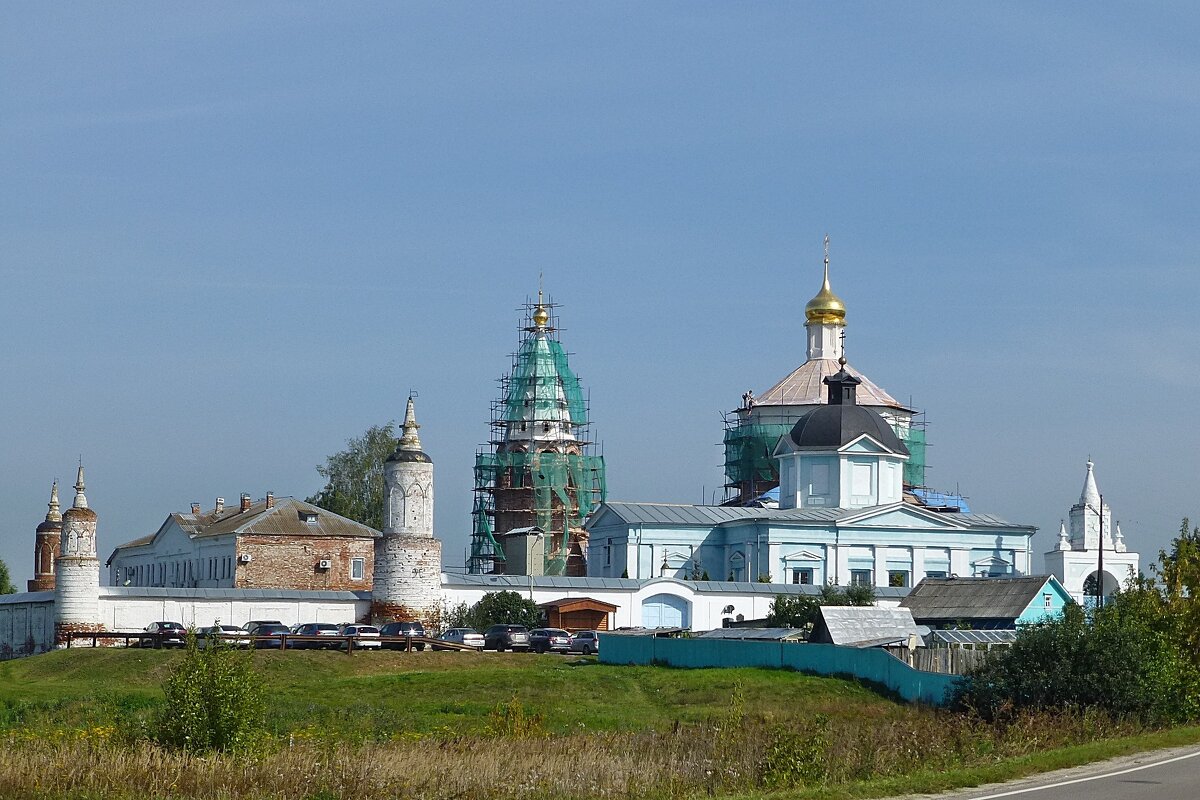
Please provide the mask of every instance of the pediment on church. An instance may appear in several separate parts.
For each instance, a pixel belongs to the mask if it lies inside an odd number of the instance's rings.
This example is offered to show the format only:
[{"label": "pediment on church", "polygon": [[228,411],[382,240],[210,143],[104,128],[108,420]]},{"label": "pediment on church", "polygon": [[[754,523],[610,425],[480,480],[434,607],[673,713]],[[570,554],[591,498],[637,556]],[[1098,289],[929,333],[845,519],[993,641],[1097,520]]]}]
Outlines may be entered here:
[{"label": "pediment on church", "polygon": [[899,528],[956,531],[964,530],[967,526],[960,524],[949,516],[927,511],[905,504],[895,504],[887,507],[867,509],[858,514],[840,518],[837,525],[841,528],[853,527],[876,528]]},{"label": "pediment on church", "polygon": [[841,447],[838,452],[843,453],[881,454],[890,452],[879,443],[865,433],[856,439]]}]

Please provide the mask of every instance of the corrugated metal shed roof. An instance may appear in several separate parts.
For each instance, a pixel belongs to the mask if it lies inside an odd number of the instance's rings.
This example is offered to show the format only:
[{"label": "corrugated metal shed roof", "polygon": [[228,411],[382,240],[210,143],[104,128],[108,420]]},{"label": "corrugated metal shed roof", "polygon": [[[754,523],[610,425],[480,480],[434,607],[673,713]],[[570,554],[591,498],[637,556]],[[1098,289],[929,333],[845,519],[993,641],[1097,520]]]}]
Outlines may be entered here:
[{"label": "corrugated metal shed roof", "polygon": [[1012,578],[925,578],[901,602],[901,606],[910,610],[916,620],[930,620],[1017,619],[1038,595],[1049,576],[1024,576]]},{"label": "corrugated metal shed roof", "polygon": [[0,595],[0,605],[5,604],[32,603],[51,602],[55,600],[55,593],[52,589],[48,591],[26,592],[4,595]]},{"label": "corrugated metal shed roof", "polygon": [[820,617],[815,625],[810,641],[852,646],[865,644],[876,645],[897,641],[906,642],[911,634],[920,637],[921,633],[911,614],[906,608],[885,608],[866,606],[821,606]]},{"label": "corrugated metal shed roof", "polygon": [[707,631],[692,638],[770,641],[781,641],[797,639],[803,639],[806,634],[806,630],[793,628],[723,628]]}]

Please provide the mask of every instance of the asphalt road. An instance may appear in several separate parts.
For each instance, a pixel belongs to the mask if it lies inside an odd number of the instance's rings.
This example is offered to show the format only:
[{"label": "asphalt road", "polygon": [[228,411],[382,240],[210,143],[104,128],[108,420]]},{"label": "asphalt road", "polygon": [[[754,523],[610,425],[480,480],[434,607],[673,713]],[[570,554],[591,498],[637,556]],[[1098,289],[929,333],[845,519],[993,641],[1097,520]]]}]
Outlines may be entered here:
[{"label": "asphalt road", "polygon": [[1003,784],[996,784],[934,796],[926,795],[922,797],[950,800],[998,800],[1003,797],[1018,800],[1200,800],[1200,749],[1193,746],[1138,754],[1108,761],[1031,777]]}]

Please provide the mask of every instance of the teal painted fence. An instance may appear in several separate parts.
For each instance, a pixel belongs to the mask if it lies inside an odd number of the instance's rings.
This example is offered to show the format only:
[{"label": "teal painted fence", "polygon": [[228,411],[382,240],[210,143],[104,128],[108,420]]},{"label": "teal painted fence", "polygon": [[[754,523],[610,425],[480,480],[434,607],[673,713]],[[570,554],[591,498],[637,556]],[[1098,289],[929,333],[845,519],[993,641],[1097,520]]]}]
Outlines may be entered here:
[{"label": "teal painted fence", "polygon": [[709,639],[683,639],[601,633],[600,659],[603,663],[643,665],[654,663],[683,668],[757,667],[794,670],[817,675],[845,675],[883,685],[908,701],[942,706],[947,702],[949,690],[960,677],[916,670],[877,647],[861,649],[834,645]]}]

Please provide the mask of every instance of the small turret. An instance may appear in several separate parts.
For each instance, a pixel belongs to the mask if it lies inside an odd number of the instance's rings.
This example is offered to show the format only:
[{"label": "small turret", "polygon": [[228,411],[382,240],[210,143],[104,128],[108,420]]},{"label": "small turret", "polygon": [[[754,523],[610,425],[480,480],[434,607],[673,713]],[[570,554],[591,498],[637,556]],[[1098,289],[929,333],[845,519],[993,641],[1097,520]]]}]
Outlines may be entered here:
[{"label": "small turret", "polygon": [[76,493],[72,506],[62,516],[62,526],[60,536],[60,554],[56,563],[55,587],[56,597],[56,637],[61,645],[65,643],[65,634],[72,631],[94,631],[103,629],[99,617],[99,561],[96,555],[97,514],[89,506],[84,490],[84,470],[80,463],[75,486]]},{"label": "small turret", "polygon": [[441,543],[433,534],[433,462],[422,449],[415,413],[414,397],[410,396],[407,402],[402,434],[393,453],[386,461],[384,467],[385,489],[383,534],[375,543],[372,595],[372,617],[381,622],[399,619],[418,619],[430,623],[440,601]]},{"label": "small turret", "polygon": [[37,526],[35,536],[35,553],[34,578],[28,582],[28,592],[49,591],[55,589],[55,564],[60,554],[62,521],[60,510],[57,481],[53,481],[51,495],[45,519]]}]

